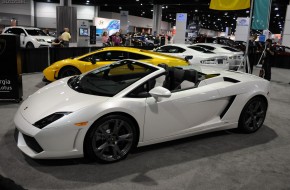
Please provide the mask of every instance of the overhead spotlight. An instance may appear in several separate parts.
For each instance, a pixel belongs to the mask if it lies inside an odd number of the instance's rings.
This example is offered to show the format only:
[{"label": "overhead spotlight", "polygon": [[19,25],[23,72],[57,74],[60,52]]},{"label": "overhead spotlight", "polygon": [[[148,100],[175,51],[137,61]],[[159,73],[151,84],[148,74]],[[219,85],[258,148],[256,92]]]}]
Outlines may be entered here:
[{"label": "overhead spotlight", "polygon": [[275,15],[278,17],[281,15],[277,14]]},{"label": "overhead spotlight", "polygon": [[249,10],[247,10],[246,13],[249,13]]},{"label": "overhead spotlight", "polygon": [[119,9],[122,9],[122,7],[119,7]]},{"label": "overhead spotlight", "polygon": [[195,11],[196,12],[198,12],[197,8]]},{"label": "overhead spotlight", "polygon": [[276,11],[280,9],[277,7],[273,10],[277,10]]}]

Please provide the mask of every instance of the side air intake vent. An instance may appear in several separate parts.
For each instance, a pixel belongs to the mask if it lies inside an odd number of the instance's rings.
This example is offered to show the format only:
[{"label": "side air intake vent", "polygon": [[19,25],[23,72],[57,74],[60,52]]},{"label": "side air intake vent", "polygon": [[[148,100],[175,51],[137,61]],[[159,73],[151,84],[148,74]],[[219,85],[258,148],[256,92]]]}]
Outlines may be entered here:
[{"label": "side air intake vent", "polygon": [[238,80],[227,77],[223,77],[224,81],[235,83],[241,82],[239,81]]}]

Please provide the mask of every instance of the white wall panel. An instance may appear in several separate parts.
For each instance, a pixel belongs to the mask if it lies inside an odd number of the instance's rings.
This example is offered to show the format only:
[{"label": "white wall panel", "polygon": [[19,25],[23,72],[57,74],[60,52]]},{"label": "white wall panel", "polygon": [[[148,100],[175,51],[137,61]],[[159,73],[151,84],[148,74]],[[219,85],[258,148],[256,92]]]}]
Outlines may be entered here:
[{"label": "white wall panel", "polygon": [[93,11],[95,11],[95,7],[94,6],[74,5],[72,6],[77,8],[77,19],[89,20],[93,20],[95,12]]},{"label": "white wall panel", "polygon": [[282,40],[282,45],[286,46],[290,46],[290,5],[288,5],[287,8],[286,16],[285,21],[284,30]]},{"label": "white wall panel", "polygon": [[33,1],[31,0],[26,0],[24,4],[5,4],[1,2],[0,11],[0,13],[19,14],[17,15],[31,15],[31,4],[33,4]]},{"label": "white wall panel", "polygon": [[59,6],[59,4],[49,3],[43,3],[39,2],[37,3],[36,4],[36,16],[38,17],[55,18],[56,18],[56,6]]}]

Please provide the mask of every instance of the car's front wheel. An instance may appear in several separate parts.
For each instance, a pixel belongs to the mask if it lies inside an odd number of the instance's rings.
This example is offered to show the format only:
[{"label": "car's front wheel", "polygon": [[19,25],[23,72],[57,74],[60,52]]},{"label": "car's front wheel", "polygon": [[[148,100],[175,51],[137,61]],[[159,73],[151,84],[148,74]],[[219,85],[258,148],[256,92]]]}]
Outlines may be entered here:
[{"label": "car's front wheel", "polygon": [[136,130],[132,121],[128,118],[124,116],[120,115],[110,115],[102,118],[94,124],[90,130],[89,130],[85,140],[84,148],[86,154],[89,158],[103,162],[109,163],[118,161],[124,159],[135,145],[137,140]]},{"label": "car's front wheel", "polygon": [[59,73],[58,78],[58,79],[63,78],[70,76],[77,75],[81,74],[81,73],[77,68],[68,66],[63,68],[62,68]]},{"label": "car's front wheel", "polygon": [[239,123],[238,125],[239,129],[246,133],[252,133],[256,131],[262,126],[266,116],[267,107],[267,103],[266,102],[263,98],[259,97],[255,97],[248,101],[247,103],[244,107],[242,111],[239,119]]},{"label": "car's front wheel", "polygon": [[26,48],[30,48],[30,49],[34,48],[34,44],[32,42],[28,42],[26,45]]}]

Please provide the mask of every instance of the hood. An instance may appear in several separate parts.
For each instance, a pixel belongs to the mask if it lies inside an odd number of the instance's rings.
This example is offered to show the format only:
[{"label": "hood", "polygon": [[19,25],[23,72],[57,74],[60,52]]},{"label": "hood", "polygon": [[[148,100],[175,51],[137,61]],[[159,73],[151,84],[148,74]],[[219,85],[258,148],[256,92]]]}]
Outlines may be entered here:
[{"label": "hood", "polygon": [[44,39],[46,41],[51,41],[55,39],[54,37],[50,36],[32,36],[35,37],[37,39]]},{"label": "hood", "polygon": [[85,94],[77,92],[71,89],[67,84],[67,82],[70,77],[64,79],[56,81],[42,88],[30,96],[23,102],[19,109],[24,118],[30,123],[34,123],[39,120],[53,113],[58,112],[73,112],[91,105],[94,104],[98,104],[104,102],[109,99],[109,97],[105,97],[90,95]]}]

